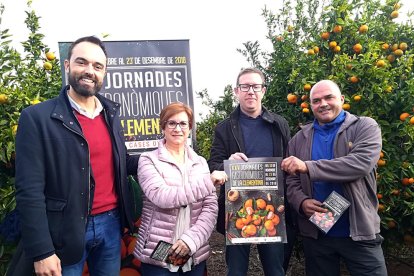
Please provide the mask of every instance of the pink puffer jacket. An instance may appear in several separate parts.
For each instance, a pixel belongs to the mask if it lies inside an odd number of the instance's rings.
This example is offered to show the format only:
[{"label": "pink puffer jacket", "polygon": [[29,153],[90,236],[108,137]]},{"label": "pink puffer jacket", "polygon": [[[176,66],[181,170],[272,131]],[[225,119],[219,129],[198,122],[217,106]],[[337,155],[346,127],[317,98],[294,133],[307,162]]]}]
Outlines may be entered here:
[{"label": "pink puffer jacket", "polygon": [[[138,234],[138,241],[134,250],[134,254],[141,262],[166,267],[166,263],[153,260],[150,256],[160,239],[172,243],[178,214],[180,207],[187,205],[191,207],[191,226],[180,238],[190,247],[194,266],[207,259],[210,253],[210,248],[208,242],[216,223],[218,209],[216,189],[210,178],[209,169],[205,159],[194,152],[190,147],[186,147],[187,159],[186,167],[187,171],[183,174],[165,148],[164,141],[160,141],[158,149],[144,153],[140,156],[138,168],[138,179],[144,193],[141,225]],[[188,179],[187,183],[183,188],[184,174]]]}]

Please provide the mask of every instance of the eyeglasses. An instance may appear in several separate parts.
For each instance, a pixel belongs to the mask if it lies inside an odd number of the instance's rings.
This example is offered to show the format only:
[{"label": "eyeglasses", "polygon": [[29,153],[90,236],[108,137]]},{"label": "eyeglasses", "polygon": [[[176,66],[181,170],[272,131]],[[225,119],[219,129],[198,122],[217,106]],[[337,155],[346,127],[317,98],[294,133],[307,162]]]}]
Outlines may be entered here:
[{"label": "eyeglasses", "polygon": [[262,91],[262,89],[266,86],[263,84],[251,84],[253,85],[247,84],[239,84],[239,89],[243,92],[249,92],[251,87],[253,90],[253,92],[257,93]]},{"label": "eyeglasses", "polygon": [[184,121],[178,122],[171,120],[170,120],[166,122],[166,126],[170,129],[175,129],[177,126],[178,124],[180,127],[180,129],[187,129],[189,127],[189,123],[188,121]]}]

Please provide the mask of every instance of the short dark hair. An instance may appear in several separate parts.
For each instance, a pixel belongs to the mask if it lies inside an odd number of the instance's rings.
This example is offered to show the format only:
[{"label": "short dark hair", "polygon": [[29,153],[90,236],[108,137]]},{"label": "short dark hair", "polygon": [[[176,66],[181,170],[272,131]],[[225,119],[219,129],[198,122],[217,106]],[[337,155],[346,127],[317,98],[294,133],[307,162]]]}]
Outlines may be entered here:
[{"label": "short dark hair", "polygon": [[160,125],[162,130],[164,130],[168,119],[175,115],[179,113],[184,112],[187,114],[189,122],[189,128],[191,129],[193,125],[193,112],[191,108],[187,105],[183,103],[179,102],[173,102],[162,109],[160,116]]},{"label": "short dark hair", "polygon": [[261,78],[264,85],[266,85],[266,80],[264,75],[262,71],[256,68],[246,68],[242,70],[238,74],[236,82],[236,86],[240,85],[239,84],[239,80],[241,76],[250,73],[255,73],[259,74]]},{"label": "short dark hair", "polygon": [[85,36],[87,37],[82,37],[78,39],[69,46],[68,52],[67,59],[70,60],[74,47],[78,44],[82,42],[88,42],[97,45],[101,48],[105,55],[106,58],[107,56],[107,54],[106,49],[103,43],[98,37],[94,36]]}]

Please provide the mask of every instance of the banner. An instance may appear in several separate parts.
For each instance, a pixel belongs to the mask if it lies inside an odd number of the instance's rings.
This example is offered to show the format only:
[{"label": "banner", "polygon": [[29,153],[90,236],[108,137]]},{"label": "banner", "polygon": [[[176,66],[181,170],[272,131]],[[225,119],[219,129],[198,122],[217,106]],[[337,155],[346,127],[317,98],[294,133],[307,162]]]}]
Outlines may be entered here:
[{"label": "banner", "polygon": [[[125,144],[129,153],[137,154],[154,149],[158,146],[157,142],[161,137],[161,130],[159,124],[159,116],[162,109],[167,105],[173,102],[181,102],[190,106],[194,112],[189,47],[189,40],[159,40],[155,41],[104,41],[108,56],[107,63],[107,73],[100,94],[120,104],[120,110],[119,114],[125,137]],[[67,57],[67,53],[71,42],[59,42],[59,48],[63,83],[67,85],[68,79],[64,69],[64,61]],[[195,137],[195,128],[188,142],[194,145]]]}]

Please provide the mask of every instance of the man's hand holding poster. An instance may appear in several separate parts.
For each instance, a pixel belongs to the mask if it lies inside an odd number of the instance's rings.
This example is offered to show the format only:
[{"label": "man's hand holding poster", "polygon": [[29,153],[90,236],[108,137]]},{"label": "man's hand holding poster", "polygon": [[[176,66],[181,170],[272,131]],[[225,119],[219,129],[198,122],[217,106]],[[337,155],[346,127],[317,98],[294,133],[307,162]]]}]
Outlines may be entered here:
[{"label": "man's hand holding poster", "polygon": [[269,157],[264,158],[249,158],[248,162],[241,160],[224,160],[224,168],[229,178],[225,185],[226,199],[225,203],[226,209],[226,244],[230,245],[234,244],[287,242],[286,238],[285,219],[284,212],[285,208],[284,204],[283,175],[280,166],[281,158]]}]

